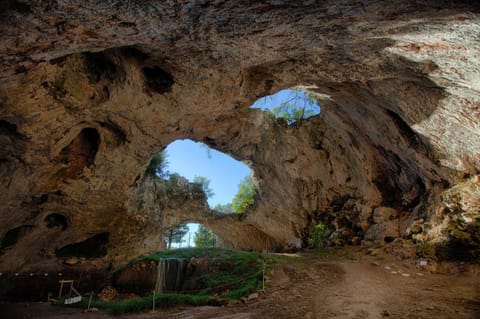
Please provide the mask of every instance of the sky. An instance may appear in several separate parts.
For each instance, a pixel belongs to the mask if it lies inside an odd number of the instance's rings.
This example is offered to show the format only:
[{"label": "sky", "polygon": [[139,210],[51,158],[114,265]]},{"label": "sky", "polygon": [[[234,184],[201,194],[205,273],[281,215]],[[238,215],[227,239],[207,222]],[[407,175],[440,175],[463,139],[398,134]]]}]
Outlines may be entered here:
[{"label": "sky", "polygon": [[[213,207],[218,204],[225,204],[230,203],[237,192],[239,183],[252,172],[247,165],[213,149],[210,149],[203,144],[195,142],[191,140],[177,140],[168,145],[166,149],[168,166],[169,173],[177,173],[192,182],[195,176],[203,176],[210,180],[210,187],[213,191],[214,195],[208,199],[209,206]],[[251,107],[264,110],[276,107],[287,101],[293,104],[304,105],[308,108],[313,109],[317,115],[320,111],[320,108],[316,102],[307,101],[307,95],[302,91],[286,90],[282,90],[273,95],[267,96],[256,101]],[[191,239],[190,246],[193,246],[193,238],[198,228],[198,224],[188,224],[190,229],[189,234],[185,235],[184,240]],[[187,242],[181,244],[181,247],[189,246]],[[179,247],[174,244],[173,247]]]},{"label": "sky", "polygon": [[[209,148],[191,140],[177,140],[168,145],[166,149],[167,154],[168,170],[171,173],[177,173],[186,178],[191,182],[195,176],[203,176],[210,180],[210,187],[213,191],[214,195],[208,199],[209,206],[213,207],[217,204],[225,204],[230,203],[237,192],[240,181],[250,174],[251,170],[246,164],[235,160],[229,156],[225,154]],[[193,239],[195,234],[198,230],[198,224],[193,224],[188,224],[189,232],[182,239],[186,242],[179,244],[172,244],[173,248],[193,246]],[[190,243],[187,242],[190,238]]]},{"label": "sky", "polygon": [[291,105],[311,111],[315,115],[320,113],[320,107],[316,100],[310,99],[308,94],[301,90],[284,89],[272,95],[266,96],[259,99],[253,104],[252,104],[251,108],[258,108],[262,110],[271,110],[276,107],[280,106],[283,103],[287,102]]},{"label": "sky", "polygon": [[230,203],[237,192],[240,181],[250,174],[251,170],[246,164],[235,160],[229,156],[213,149],[209,149],[201,144],[190,140],[177,140],[168,145],[166,149],[167,155],[168,167],[169,173],[177,173],[191,181],[196,176],[202,176],[210,179],[210,187],[215,194],[207,200],[211,208],[218,204],[225,204]]}]

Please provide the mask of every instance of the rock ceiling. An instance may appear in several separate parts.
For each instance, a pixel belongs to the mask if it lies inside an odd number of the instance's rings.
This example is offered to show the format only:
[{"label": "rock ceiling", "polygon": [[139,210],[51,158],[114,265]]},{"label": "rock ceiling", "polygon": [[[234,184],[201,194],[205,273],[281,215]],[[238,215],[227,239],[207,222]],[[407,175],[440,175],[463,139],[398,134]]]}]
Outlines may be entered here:
[{"label": "rock ceiling", "polygon": [[[229,247],[258,249],[293,247],[296,237],[307,241],[310,230],[318,222],[326,222],[335,234],[334,245],[407,238],[417,243],[429,243],[438,258],[471,260],[478,252],[479,239],[480,103],[480,6],[474,1],[204,1],[21,1],[2,1],[0,39],[0,186],[0,236],[2,240],[0,270],[59,267],[66,257],[81,251],[85,263],[114,264],[159,248],[159,230],[186,221],[202,221],[217,233]],[[220,216],[208,210],[201,194],[177,194],[178,201],[154,196],[152,181],[141,183],[149,158],[174,140],[187,138],[202,142],[248,164],[253,169],[256,182],[256,204],[243,216]],[[290,126],[259,110],[248,108],[256,99],[283,89],[301,85],[317,98],[322,110],[320,115]],[[143,209],[138,201],[148,199]]]}]

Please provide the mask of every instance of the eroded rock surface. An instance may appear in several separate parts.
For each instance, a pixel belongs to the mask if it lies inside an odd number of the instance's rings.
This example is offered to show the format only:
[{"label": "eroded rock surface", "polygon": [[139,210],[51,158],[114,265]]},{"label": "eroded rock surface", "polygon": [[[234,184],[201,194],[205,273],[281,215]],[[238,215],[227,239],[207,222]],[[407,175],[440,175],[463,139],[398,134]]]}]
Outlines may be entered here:
[{"label": "eroded rock surface", "polygon": [[[100,1],[25,2],[19,0],[2,2],[0,46],[0,144],[0,201],[1,271],[62,267],[64,259],[55,252],[102,235],[103,254],[76,256],[89,265],[115,265],[161,246],[157,229],[183,221],[203,221],[231,247],[256,249],[292,247],[298,237],[306,243],[312,226],[325,221],[332,231],[341,229],[341,244],[399,236],[427,244],[439,258],[458,258],[455,252],[459,246],[464,260],[471,260],[478,253],[480,142],[480,30],[479,5],[474,1],[395,1],[381,2],[327,1],[268,1],[264,3],[244,1]],[[149,157],[176,139],[198,140],[249,164],[254,171],[257,192],[256,203],[244,216],[210,217],[211,212],[182,217],[157,206],[147,215],[138,204],[138,193]],[[253,101],[279,89],[302,85],[320,101],[321,114],[290,126],[259,110],[249,109]],[[379,206],[395,210],[392,220],[374,221]],[[385,227],[388,235],[378,234]]]}]

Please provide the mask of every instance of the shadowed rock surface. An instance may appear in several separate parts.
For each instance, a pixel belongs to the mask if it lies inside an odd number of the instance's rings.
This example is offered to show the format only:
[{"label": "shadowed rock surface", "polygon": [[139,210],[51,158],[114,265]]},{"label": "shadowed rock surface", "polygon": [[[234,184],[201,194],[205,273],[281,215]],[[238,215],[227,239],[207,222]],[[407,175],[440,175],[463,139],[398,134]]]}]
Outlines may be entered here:
[{"label": "shadowed rock surface", "polygon": [[[306,245],[312,227],[320,221],[330,226],[332,245],[393,241],[397,236],[413,240],[423,251],[441,259],[478,261],[479,244],[480,96],[480,7],[476,1],[268,1],[264,3],[245,1],[111,1],[92,2],[72,1],[9,1],[1,3],[0,72],[0,227],[1,249],[0,270],[6,272],[47,268],[61,269],[66,258],[55,253],[92,238],[102,238],[102,253],[87,256],[71,267],[108,267],[162,247],[159,230],[188,221],[202,222],[218,234],[227,246],[246,249],[291,248],[299,237]],[[209,210],[203,195],[189,197],[192,191],[168,200],[152,197],[155,182],[142,179],[152,153],[159,152],[174,140],[186,138],[202,142],[248,164],[254,170],[257,203],[241,216],[221,216]],[[322,114],[289,126],[265,112],[248,108],[257,98],[294,86],[301,86],[318,99]],[[139,202],[143,195],[150,198],[143,207]]]}]

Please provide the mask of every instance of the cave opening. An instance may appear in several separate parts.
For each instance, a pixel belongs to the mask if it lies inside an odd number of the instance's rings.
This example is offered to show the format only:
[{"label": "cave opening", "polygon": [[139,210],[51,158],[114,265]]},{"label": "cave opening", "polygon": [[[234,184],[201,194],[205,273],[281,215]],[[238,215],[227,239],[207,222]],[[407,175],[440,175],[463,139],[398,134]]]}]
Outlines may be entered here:
[{"label": "cave opening", "polygon": [[260,109],[263,111],[269,110],[273,116],[278,119],[282,119],[286,121],[289,126],[301,120],[306,119],[320,114],[321,108],[313,94],[299,88],[292,88],[281,90],[273,94],[261,98],[254,102],[250,108],[255,109]]},{"label": "cave opening", "polygon": [[190,222],[186,224],[183,224],[167,229],[163,235],[164,244],[167,249],[189,248],[193,247],[200,248],[211,248],[220,246],[218,236],[206,226],[200,223]]},{"label": "cave opening", "polygon": [[253,203],[254,188],[253,181],[253,171],[249,166],[223,153],[209,147],[205,144],[186,139],[187,140],[178,140],[171,143],[163,150],[164,160],[159,164],[160,170],[156,172],[160,176],[167,176],[170,174],[178,174],[186,178],[197,187],[201,187],[206,196],[210,208],[220,213],[242,213],[248,205]]}]

